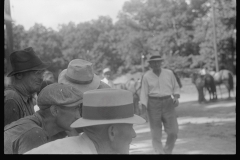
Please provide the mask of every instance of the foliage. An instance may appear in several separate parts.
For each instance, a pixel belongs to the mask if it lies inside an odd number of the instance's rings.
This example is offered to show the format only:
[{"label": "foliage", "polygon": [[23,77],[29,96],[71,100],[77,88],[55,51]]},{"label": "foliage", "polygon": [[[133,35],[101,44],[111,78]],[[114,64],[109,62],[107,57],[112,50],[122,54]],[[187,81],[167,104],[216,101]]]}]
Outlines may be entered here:
[{"label": "foliage", "polygon": [[[159,54],[166,58],[164,67],[173,69],[181,76],[189,76],[192,69],[206,66],[213,69],[215,66],[215,61],[213,43],[212,13],[210,0],[190,0],[189,3],[184,0],[130,0],[125,3],[122,9],[119,13],[117,22],[113,23],[111,18],[106,16],[102,16],[95,20],[77,24],[71,22],[67,24],[59,25],[59,30],[57,31],[47,28],[40,24],[36,24],[28,30],[25,30],[23,26],[13,24],[14,50],[22,49],[29,46],[33,47],[37,54],[45,61],[50,61],[53,65],[48,69],[56,73],[56,78],[59,71],[66,68],[71,59],[80,58],[90,61],[94,64],[94,68],[97,74],[101,74],[102,70],[106,67],[110,67],[114,78],[122,74],[141,71],[142,67],[142,55],[144,58],[143,66],[147,69],[147,65],[146,58],[153,54]],[[218,58],[220,64],[225,64],[225,67],[233,71],[234,66],[236,62],[236,0],[217,0],[214,4],[216,11],[216,30]]]}]

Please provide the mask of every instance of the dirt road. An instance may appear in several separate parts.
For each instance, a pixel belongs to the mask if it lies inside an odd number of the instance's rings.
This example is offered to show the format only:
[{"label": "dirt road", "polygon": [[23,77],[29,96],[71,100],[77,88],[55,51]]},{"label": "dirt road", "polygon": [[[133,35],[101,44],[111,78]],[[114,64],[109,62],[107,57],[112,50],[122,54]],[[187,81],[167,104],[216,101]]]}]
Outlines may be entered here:
[{"label": "dirt road", "polygon": [[[189,92],[185,89],[181,95],[180,101],[180,105],[176,109],[178,116],[179,129],[178,138],[176,142],[173,154],[236,154],[236,115],[235,111],[236,103],[235,98],[230,100],[226,99],[227,96],[226,91],[222,99],[218,100],[217,102],[213,102],[204,104],[199,104],[197,101],[197,93],[193,91],[194,92]],[[152,149],[150,129],[148,123],[144,124],[134,126],[134,127],[138,136],[134,139],[130,148],[130,154],[154,154]],[[164,131],[162,141],[164,145],[166,141],[166,135]],[[189,90],[191,91],[193,90],[192,85]]]}]

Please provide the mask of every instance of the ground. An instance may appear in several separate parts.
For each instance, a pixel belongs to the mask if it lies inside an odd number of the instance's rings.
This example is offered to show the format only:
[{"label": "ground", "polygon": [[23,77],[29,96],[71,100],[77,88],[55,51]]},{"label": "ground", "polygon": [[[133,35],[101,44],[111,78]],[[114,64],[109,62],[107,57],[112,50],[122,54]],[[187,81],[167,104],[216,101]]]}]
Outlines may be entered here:
[{"label": "ground", "polygon": [[[221,97],[218,89],[218,95],[219,99],[215,102],[210,102],[203,104],[199,104],[197,101],[197,93],[196,89],[190,82],[183,83],[183,87],[181,90],[181,98],[179,99],[180,103],[176,110],[178,117],[179,129],[178,138],[176,142],[175,147],[172,154],[236,154],[236,114],[235,110],[236,106],[235,96],[236,88],[235,89],[234,94],[232,99],[227,99],[228,95],[225,90],[224,86],[221,86],[224,92],[221,99]],[[154,154],[151,142],[151,135],[149,127],[149,122],[141,125],[134,125],[134,128],[137,134],[137,137],[133,139],[132,145],[130,147],[130,154]],[[166,141],[166,135],[163,130],[163,136],[162,141],[164,145]],[[206,99],[208,100],[208,95],[205,95]]]}]

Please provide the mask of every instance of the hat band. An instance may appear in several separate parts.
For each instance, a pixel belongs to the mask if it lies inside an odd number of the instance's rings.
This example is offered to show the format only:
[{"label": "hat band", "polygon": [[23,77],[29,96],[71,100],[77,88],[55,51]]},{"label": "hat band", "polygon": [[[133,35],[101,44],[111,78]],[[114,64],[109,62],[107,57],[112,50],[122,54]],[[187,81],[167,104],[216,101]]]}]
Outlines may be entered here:
[{"label": "hat band", "polygon": [[83,115],[81,116],[85,119],[96,120],[106,120],[117,119],[128,118],[133,117],[134,113],[133,104],[126,104],[128,105],[115,106],[109,107],[111,106],[105,107],[99,107],[83,106],[82,111]]},{"label": "hat band", "polygon": [[88,81],[82,81],[70,78],[69,76],[65,75],[65,77],[69,82],[77,84],[89,84],[94,80],[92,79]]}]

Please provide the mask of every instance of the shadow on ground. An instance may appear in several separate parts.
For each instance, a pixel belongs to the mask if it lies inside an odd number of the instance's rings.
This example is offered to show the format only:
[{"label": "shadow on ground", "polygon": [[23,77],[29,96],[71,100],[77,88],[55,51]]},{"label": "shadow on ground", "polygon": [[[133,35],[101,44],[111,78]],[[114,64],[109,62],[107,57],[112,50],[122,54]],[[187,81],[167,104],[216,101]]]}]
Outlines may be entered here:
[{"label": "shadow on ground", "polygon": [[[236,154],[236,115],[235,111],[236,105],[235,99],[230,100],[226,99],[221,99],[215,102],[211,102],[204,104],[200,104],[196,101],[185,102],[181,103],[176,109],[178,116],[179,129],[178,138],[174,149],[172,154]],[[153,154],[153,151],[151,141],[151,135],[148,122],[146,124],[134,126],[137,136],[133,141],[130,147],[130,154]],[[164,131],[162,141],[164,145],[166,141],[166,135]]]}]

